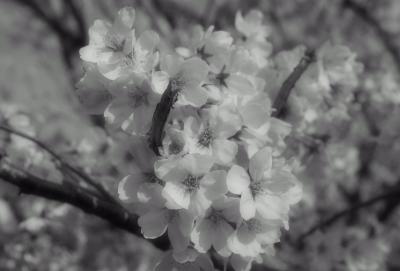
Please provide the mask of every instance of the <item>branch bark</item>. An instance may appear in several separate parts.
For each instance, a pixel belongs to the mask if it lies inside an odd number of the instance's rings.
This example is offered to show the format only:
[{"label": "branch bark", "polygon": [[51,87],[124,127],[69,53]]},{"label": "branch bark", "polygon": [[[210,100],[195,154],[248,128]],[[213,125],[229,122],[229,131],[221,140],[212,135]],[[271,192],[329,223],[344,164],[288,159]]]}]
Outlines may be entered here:
[{"label": "branch bark", "polygon": [[[0,179],[19,188],[21,194],[32,195],[63,203],[67,203],[80,209],[89,214],[91,214],[101,218],[109,222],[115,226],[132,234],[139,236],[141,231],[137,221],[138,217],[116,204],[91,195],[78,188],[72,186],[60,184],[39,178],[35,176],[27,176],[23,174],[16,173],[4,168],[0,170]],[[149,240],[155,247],[161,250],[165,250],[169,248],[169,245],[162,239]]]},{"label": "branch bark", "polygon": [[22,132],[18,131],[6,126],[0,125],[0,130],[2,130],[9,133],[20,137],[30,141],[34,143],[42,149],[47,152],[59,163],[68,170],[74,174],[82,179],[83,181],[96,190],[106,199],[113,201],[115,201],[114,199],[108,192],[101,184],[97,183],[93,180],[86,174],[83,171],[79,170],[63,160],[61,157],[45,144],[37,139],[26,134]]},{"label": "branch bark", "polygon": [[306,50],[305,54],[289,76],[283,83],[274,101],[273,106],[274,111],[272,113],[272,117],[282,118],[283,113],[288,99],[293,88],[302,75],[307,69],[309,65],[313,62],[315,58],[315,54],[314,50]]}]

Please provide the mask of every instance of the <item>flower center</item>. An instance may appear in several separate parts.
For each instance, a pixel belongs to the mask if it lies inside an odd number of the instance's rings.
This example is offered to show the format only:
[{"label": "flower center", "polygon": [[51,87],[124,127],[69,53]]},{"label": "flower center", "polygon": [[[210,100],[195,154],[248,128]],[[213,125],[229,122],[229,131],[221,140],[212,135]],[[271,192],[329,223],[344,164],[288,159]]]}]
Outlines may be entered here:
[{"label": "flower center", "polygon": [[172,141],[170,145],[168,147],[169,153],[172,154],[176,155],[177,154],[181,153],[183,149],[183,144],[181,144],[181,142],[176,141]]},{"label": "flower center", "polygon": [[126,40],[123,38],[112,34],[108,34],[106,37],[106,48],[107,48],[115,52],[122,52],[124,48]]},{"label": "flower center", "polygon": [[178,76],[175,77],[170,80],[171,87],[173,92],[179,91],[183,89],[185,85],[185,82],[182,77],[178,75]]},{"label": "flower center", "polygon": [[157,184],[161,185],[162,186],[166,185],[165,184],[165,182],[157,177],[154,173],[147,173],[145,174],[147,178],[148,179],[146,179],[148,183]]},{"label": "flower center", "polygon": [[191,193],[197,191],[199,189],[200,185],[200,181],[201,177],[191,176],[193,175],[188,175],[182,183],[186,186],[186,190]]},{"label": "flower center", "polygon": [[198,138],[198,144],[204,147],[209,147],[212,141],[213,137],[212,132],[208,126],[207,128],[203,130],[200,134]]},{"label": "flower center", "polygon": [[218,224],[218,222],[224,219],[221,213],[222,212],[220,212],[216,210],[212,209],[211,213],[210,214],[210,215],[206,218],[214,224]]},{"label": "flower center", "polygon": [[253,218],[245,222],[247,227],[250,231],[255,233],[259,233],[263,232],[263,224],[257,219]]},{"label": "flower center", "polygon": [[198,56],[209,64],[208,59],[208,58],[212,57],[212,54],[207,53],[205,50],[205,46],[204,44],[201,48],[197,49],[197,54]]},{"label": "flower center", "polygon": [[227,85],[226,81],[230,75],[229,73],[225,72],[226,66],[223,66],[222,71],[221,69],[220,73],[216,74],[215,79],[218,85],[222,86],[227,87]]},{"label": "flower center", "polygon": [[253,196],[254,197],[259,194],[261,194],[265,191],[264,190],[260,182],[256,182],[252,181],[249,187],[251,192]]}]

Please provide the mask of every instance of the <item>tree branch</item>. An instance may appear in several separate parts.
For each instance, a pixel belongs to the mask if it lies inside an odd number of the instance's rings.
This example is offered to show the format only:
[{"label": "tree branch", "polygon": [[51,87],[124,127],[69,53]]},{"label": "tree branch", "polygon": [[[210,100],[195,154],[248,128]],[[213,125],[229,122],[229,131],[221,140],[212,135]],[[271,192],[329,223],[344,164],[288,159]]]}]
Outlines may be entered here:
[{"label": "tree branch", "polygon": [[104,198],[114,202],[117,202],[101,184],[94,181],[88,175],[74,167],[65,161],[56,153],[42,142],[22,132],[18,131],[6,126],[0,125],[0,130],[13,134],[30,141],[34,143],[41,148],[47,152],[58,162],[68,170],[75,174],[79,177],[86,183],[93,188],[99,192]]},{"label": "tree branch", "polygon": [[357,203],[333,215],[329,218],[319,223],[312,227],[298,238],[298,244],[301,244],[306,238],[319,230],[322,230],[332,225],[338,221],[342,218],[359,211],[360,210],[371,206],[383,201],[386,201],[398,198],[400,195],[400,186],[398,185],[389,190],[383,193],[373,197],[365,201]]},{"label": "tree branch", "polygon": [[272,113],[272,117],[281,118],[288,99],[293,88],[302,75],[307,69],[309,65],[313,62],[315,58],[315,54],[314,50],[306,50],[305,54],[289,76],[283,83],[274,101],[273,106],[274,111]]},{"label": "tree branch", "polygon": [[[135,235],[140,236],[140,228],[137,222],[137,216],[127,211],[116,204],[99,198],[89,194],[78,188],[49,181],[31,175],[27,176],[23,174],[12,172],[4,168],[0,169],[0,179],[19,188],[21,194],[32,195],[63,203],[67,203],[80,209],[89,214],[91,214],[101,218],[109,222],[119,228]],[[163,250],[168,249],[169,245],[162,239],[157,239],[153,240],[147,240],[150,242],[157,248]]]}]

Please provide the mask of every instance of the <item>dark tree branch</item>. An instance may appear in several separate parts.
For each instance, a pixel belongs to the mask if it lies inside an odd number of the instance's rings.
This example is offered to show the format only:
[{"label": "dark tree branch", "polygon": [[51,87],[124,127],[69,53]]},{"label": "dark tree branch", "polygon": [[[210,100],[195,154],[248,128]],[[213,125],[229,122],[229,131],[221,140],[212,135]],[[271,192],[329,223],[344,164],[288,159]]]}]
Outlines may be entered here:
[{"label": "dark tree branch", "polygon": [[[0,169],[0,179],[19,188],[21,194],[32,195],[63,203],[67,203],[80,209],[89,214],[91,214],[101,218],[109,222],[119,228],[137,236],[141,236],[140,232],[140,228],[137,222],[137,216],[127,211],[116,204],[91,195],[83,190],[72,186],[59,184],[30,175],[28,176],[23,174],[12,172],[4,168]],[[148,240],[157,248],[163,250],[168,249],[169,245],[162,239]]]},{"label": "dark tree branch", "polygon": [[299,237],[298,244],[302,244],[307,237],[320,230],[323,230],[332,225],[341,219],[347,216],[355,213],[365,208],[367,208],[381,202],[389,201],[393,199],[398,199],[400,196],[400,186],[398,185],[390,189],[389,189],[383,193],[373,197],[365,201],[360,202],[353,205],[333,215],[329,218],[315,225]]},{"label": "dark tree branch", "polygon": [[71,14],[75,21],[77,26],[77,34],[75,34],[76,41],[80,44],[85,44],[86,42],[86,32],[87,30],[85,21],[82,13],[77,6],[75,1],[73,0],[67,0],[65,1],[64,1],[66,6],[68,7],[71,12]]},{"label": "dark tree branch", "polygon": [[273,108],[272,117],[281,118],[288,99],[293,88],[302,75],[307,69],[310,64],[314,61],[315,57],[315,52],[312,50],[306,50],[305,54],[289,76],[283,83],[275,99],[273,104]]},{"label": "dark tree branch", "polygon": [[42,142],[22,132],[18,131],[6,126],[0,125],[0,129],[10,134],[16,135],[23,138],[28,140],[34,143],[39,147],[47,152],[62,166],[79,177],[87,184],[93,188],[101,194],[104,198],[116,203],[118,203],[101,184],[96,182],[90,178],[87,174],[79,170],[68,163],[60,156]]},{"label": "dark tree branch", "polygon": [[343,7],[348,9],[352,11],[369,25],[376,33],[382,42],[384,46],[388,51],[392,57],[395,65],[400,74],[400,54],[399,49],[395,42],[391,37],[391,34],[385,30],[377,19],[371,14],[367,8],[352,0],[343,0]]}]

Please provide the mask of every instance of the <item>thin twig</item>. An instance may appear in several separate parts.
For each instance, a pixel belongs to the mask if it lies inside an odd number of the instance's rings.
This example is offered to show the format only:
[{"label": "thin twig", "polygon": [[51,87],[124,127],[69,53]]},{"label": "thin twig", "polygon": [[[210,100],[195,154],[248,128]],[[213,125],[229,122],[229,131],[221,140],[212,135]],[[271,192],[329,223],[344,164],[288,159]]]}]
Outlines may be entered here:
[{"label": "thin twig", "polygon": [[274,101],[273,106],[274,111],[272,113],[272,117],[281,118],[288,99],[293,88],[302,75],[306,70],[310,64],[314,61],[315,55],[314,50],[306,50],[305,54],[289,76],[283,83]]},{"label": "thin twig", "polygon": [[342,218],[354,213],[364,208],[366,208],[376,204],[377,203],[395,198],[400,196],[400,187],[395,187],[383,193],[373,197],[367,200],[353,205],[333,215],[329,218],[315,225],[299,237],[298,242],[300,244],[308,237],[319,230],[323,230],[332,225],[338,221]]},{"label": "thin twig", "polygon": [[117,202],[105,189],[101,184],[97,183],[93,180],[85,173],[77,169],[68,163],[60,156],[42,142],[33,137],[28,135],[24,133],[2,125],[0,125],[0,129],[7,132],[18,136],[28,140],[34,143],[41,148],[47,152],[62,165],[67,169],[71,171],[96,190],[107,199],[112,200],[110,201]]}]

